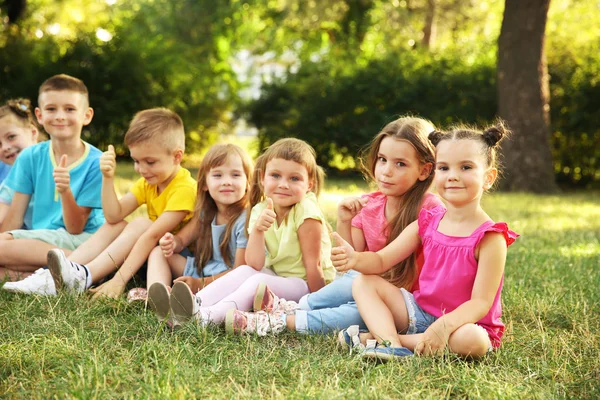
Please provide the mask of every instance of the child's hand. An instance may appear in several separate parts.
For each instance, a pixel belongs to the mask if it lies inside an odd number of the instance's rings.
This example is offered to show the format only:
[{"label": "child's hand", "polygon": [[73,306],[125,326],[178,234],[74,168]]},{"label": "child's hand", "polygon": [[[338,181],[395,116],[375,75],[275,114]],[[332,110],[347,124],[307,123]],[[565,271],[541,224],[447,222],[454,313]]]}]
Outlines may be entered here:
[{"label": "child's hand", "polygon": [[268,230],[276,219],[276,214],[274,210],[273,202],[271,198],[267,198],[267,206],[262,212],[258,218],[257,223],[256,221],[255,227],[258,231],[265,232]]},{"label": "child's hand", "polygon": [[350,244],[343,239],[337,232],[333,232],[332,235],[336,242],[336,246],[332,248],[331,253],[331,259],[335,268],[341,272],[347,271],[354,268],[357,263],[356,257],[356,253]]},{"label": "child's hand", "polygon": [[195,278],[190,276],[183,276],[174,280],[174,284],[176,282],[183,282],[187,284],[190,288],[192,292],[192,293],[196,293],[202,289],[204,288],[203,279],[199,278]]},{"label": "child's hand", "polygon": [[97,299],[104,296],[111,298],[117,298],[124,293],[124,290],[126,285],[121,278],[117,274],[113,278],[96,288],[88,290],[93,294],[92,299]]},{"label": "child's hand", "polygon": [[338,206],[338,222],[347,222],[351,221],[353,217],[357,215],[360,211],[368,202],[368,198],[354,197],[350,197],[342,199]]},{"label": "child's hand", "polygon": [[67,160],[67,155],[62,155],[58,164],[54,170],[53,175],[54,180],[57,191],[62,194],[70,189],[70,175],[69,171],[66,166]]},{"label": "child's hand", "polygon": [[159,244],[161,248],[163,255],[168,258],[169,257],[173,255],[175,247],[176,247],[175,239],[173,234],[167,231],[159,241]]},{"label": "child's hand", "polygon": [[99,164],[102,175],[106,178],[110,178],[114,177],[116,169],[116,154],[113,145],[109,145],[108,150],[101,155]]},{"label": "child's hand", "polygon": [[439,319],[428,327],[423,334],[422,340],[415,346],[414,354],[431,355],[441,355],[446,347],[449,339],[449,332],[442,319]]}]

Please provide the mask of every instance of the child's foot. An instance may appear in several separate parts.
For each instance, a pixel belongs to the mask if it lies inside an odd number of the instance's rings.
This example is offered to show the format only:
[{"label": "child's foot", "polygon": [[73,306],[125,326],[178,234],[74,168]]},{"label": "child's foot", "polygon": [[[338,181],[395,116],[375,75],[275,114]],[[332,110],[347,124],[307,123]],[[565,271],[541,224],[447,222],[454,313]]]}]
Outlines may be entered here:
[{"label": "child's foot", "polygon": [[4,284],[3,289],[11,292],[27,294],[34,294],[56,296],[55,284],[49,269],[39,268],[35,273],[20,281],[14,282],[8,282]]},{"label": "child's foot", "polygon": [[48,267],[54,280],[56,291],[66,288],[81,293],[86,289],[87,272],[85,267],[81,265],[68,260],[63,251],[59,249],[51,249],[47,255]]},{"label": "child's foot", "polygon": [[368,339],[366,342],[366,345],[361,342],[360,337],[360,331],[358,325],[353,325],[339,332],[338,337],[338,344],[349,349],[351,351],[357,351],[361,352],[367,350],[376,348],[376,340],[372,339]]},{"label": "child's foot", "polygon": [[232,334],[238,334],[255,333],[259,336],[265,336],[269,333],[277,334],[283,331],[286,326],[285,322],[283,319],[284,314],[281,312],[269,313],[262,311],[254,313],[240,311],[236,309],[229,309],[226,315],[225,328],[227,333]]},{"label": "child's foot", "polygon": [[170,300],[170,307],[173,313],[173,318],[180,323],[184,323],[188,321],[193,317],[197,319],[199,318],[199,311],[201,304],[201,300],[193,294],[189,286],[183,282],[176,282],[171,289]]},{"label": "child's foot", "polygon": [[394,359],[400,359],[405,357],[415,355],[410,350],[404,347],[389,347],[381,345],[375,348],[368,349],[363,352],[362,357],[366,359],[374,359],[380,361],[386,361]]},{"label": "child's foot", "polygon": [[289,315],[293,313],[300,308],[296,302],[286,300],[275,295],[268,287],[265,283],[260,283],[257,288],[253,305],[254,312],[263,311],[271,313],[278,312],[283,312]]}]

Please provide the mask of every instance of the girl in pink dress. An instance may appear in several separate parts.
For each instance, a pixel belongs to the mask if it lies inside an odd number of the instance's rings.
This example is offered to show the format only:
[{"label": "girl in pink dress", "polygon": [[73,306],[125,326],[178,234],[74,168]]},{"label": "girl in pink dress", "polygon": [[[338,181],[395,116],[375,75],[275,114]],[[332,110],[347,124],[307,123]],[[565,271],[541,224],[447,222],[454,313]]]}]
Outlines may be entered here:
[{"label": "girl in pink dress", "polygon": [[[460,127],[447,133],[433,132],[428,137],[436,147],[436,173],[434,183],[447,208],[439,207],[429,210],[422,210],[417,221],[413,222],[389,245],[376,253],[354,251],[351,246],[335,233],[338,246],[332,249],[332,261],[339,272],[353,269],[363,273],[353,282],[353,294],[360,313],[369,330],[356,338],[345,332],[349,345],[375,338],[379,344],[363,352],[365,358],[390,359],[414,354],[439,354],[448,347],[449,351],[464,357],[476,358],[499,346],[504,329],[501,319],[501,293],[507,248],[519,235],[509,230],[506,223],[494,223],[481,207],[480,202],[483,193],[492,188],[498,174],[496,158],[497,145],[508,132],[502,122],[482,132]],[[425,261],[419,279],[419,289],[412,294],[390,284],[378,276],[409,255],[422,244]]]}]

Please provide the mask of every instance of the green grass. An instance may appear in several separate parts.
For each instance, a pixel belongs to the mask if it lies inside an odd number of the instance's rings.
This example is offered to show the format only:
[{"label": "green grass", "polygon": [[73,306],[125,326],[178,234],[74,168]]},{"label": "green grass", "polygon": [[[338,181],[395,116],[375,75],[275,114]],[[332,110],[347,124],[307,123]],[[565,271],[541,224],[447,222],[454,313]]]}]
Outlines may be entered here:
[{"label": "green grass", "polygon": [[[189,325],[173,334],[159,324],[153,314],[139,306],[128,306],[124,299],[93,302],[88,298],[63,294],[57,297],[23,296],[0,291],[0,398],[265,398],[456,398],[600,398],[600,272],[600,207],[597,193],[544,196],[496,193],[484,198],[484,207],[494,219],[507,221],[513,229],[522,235],[509,250],[503,295],[504,318],[507,328],[502,348],[482,361],[467,362],[448,355],[437,358],[413,358],[381,365],[367,363],[337,347],[333,336],[305,336],[289,333],[260,339],[255,337],[227,337],[219,327],[201,328]],[[321,201],[328,217],[333,220],[337,198],[366,190],[360,182],[332,181]],[[120,166],[120,191],[124,193],[135,177]]]}]

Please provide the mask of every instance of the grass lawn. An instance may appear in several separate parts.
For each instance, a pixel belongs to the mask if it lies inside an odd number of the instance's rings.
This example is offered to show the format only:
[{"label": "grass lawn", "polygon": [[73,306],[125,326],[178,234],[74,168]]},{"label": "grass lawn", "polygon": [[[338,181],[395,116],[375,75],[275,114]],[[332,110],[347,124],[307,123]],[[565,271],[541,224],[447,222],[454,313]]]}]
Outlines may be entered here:
[{"label": "grass lawn", "polygon": [[[158,323],[152,312],[127,304],[125,299],[92,302],[88,297],[63,294],[57,297],[23,296],[0,291],[0,398],[237,398],[241,397],[330,398],[429,398],[452,397],[487,398],[600,398],[600,212],[597,193],[566,194],[558,196],[495,193],[484,199],[484,207],[494,219],[507,222],[522,235],[509,250],[503,294],[504,318],[507,329],[501,349],[481,361],[467,362],[448,355],[437,358],[412,358],[381,365],[366,362],[338,347],[333,336],[305,336],[289,333],[263,338],[226,336],[219,327],[201,328],[189,325],[173,334]],[[363,192],[365,185],[332,181],[321,200],[328,217],[333,221],[337,200],[343,196]],[[132,181],[132,174],[120,168],[122,178],[119,190],[124,193]]]}]

